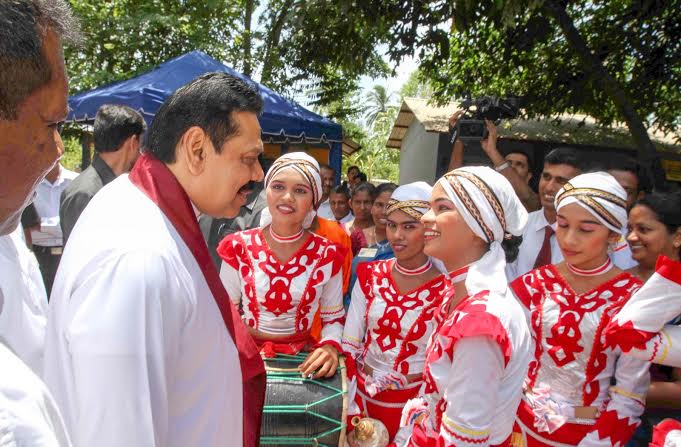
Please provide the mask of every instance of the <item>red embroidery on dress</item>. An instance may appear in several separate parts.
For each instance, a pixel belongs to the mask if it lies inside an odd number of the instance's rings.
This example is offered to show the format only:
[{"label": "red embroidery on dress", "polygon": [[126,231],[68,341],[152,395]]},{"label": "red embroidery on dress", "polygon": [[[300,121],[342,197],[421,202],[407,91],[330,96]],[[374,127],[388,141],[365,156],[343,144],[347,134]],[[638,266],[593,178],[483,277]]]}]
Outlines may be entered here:
[{"label": "red embroidery on dress", "polygon": [[[305,250],[308,256],[308,260],[312,263],[317,262],[312,274],[309,279],[302,297],[297,309],[295,326],[297,330],[302,331],[308,330],[312,324],[311,317],[313,317],[312,310],[314,303],[319,301],[317,294],[320,285],[329,279],[322,268],[333,263],[338,256],[335,245],[329,243],[323,248],[322,244],[325,240],[317,236],[313,236],[314,242],[310,250]],[[328,324],[322,321],[323,325]],[[333,275],[331,271],[329,275]]]},{"label": "red embroidery on dress", "polygon": [[606,410],[598,418],[594,427],[599,439],[602,440],[609,437],[613,446],[619,445],[621,447],[625,445],[629,440],[640,423],[639,421],[629,422],[629,416],[620,417],[616,411],[612,410]]},{"label": "red embroidery on dress", "polygon": [[228,264],[237,271],[242,280],[243,288],[243,292],[246,299],[242,301],[242,306],[245,303],[252,317],[247,317],[244,322],[250,327],[257,329],[259,325],[259,310],[254,282],[254,269],[245,247],[246,244],[242,236],[236,235],[231,235],[228,247],[231,247],[231,254],[227,250],[225,259]]},{"label": "red embroidery on dress", "polygon": [[[422,339],[429,327],[428,323],[431,322],[441,302],[441,292],[444,284],[444,280],[439,280],[425,284],[427,292],[424,299],[428,302],[422,304],[423,308],[419,316],[405,335],[403,343],[394,363],[394,369],[405,375],[409,374],[410,364],[407,359],[418,353],[418,347],[415,342]],[[418,290],[419,295],[424,290],[424,286]]]},{"label": "red embroidery on dress", "polygon": [[[365,312],[365,324],[368,329],[366,335],[365,349],[362,357],[366,356],[369,347],[375,340],[382,353],[400,347],[393,363],[393,369],[405,375],[410,373],[410,366],[408,358],[418,353],[419,349],[415,342],[421,339],[427,332],[435,310],[440,301],[440,292],[444,284],[444,279],[440,277],[427,282],[420,287],[405,294],[399,293],[392,277],[391,271],[394,261],[377,261],[362,265],[358,270],[358,280],[367,301],[367,306]],[[380,317],[373,322],[370,321],[372,306],[379,302],[387,307],[380,311]],[[409,327],[404,327],[405,321],[415,320]]]},{"label": "red embroidery on dress", "polygon": [[[261,228],[252,233],[250,250],[254,259],[258,259],[260,253],[265,253],[265,258],[258,263],[259,267],[269,278],[269,288],[265,293],[261,305],[268,311],[277,316],[284,314],[293,308],[293,299],[290,290],[292,280],[306,271],[314,260],[314,256],[308,256],[314,252],[317,244],[316,238],[310,237],[308,242],[301,247],[285,264],[281,264],[265,244]],[[302,265],[303,260],[308,262]]]},{"label": "red embroidery on dress", "polygon": [[510,286],[518,298],[526,307],[530,312],[530,322],[535,349],[534,358],[530,361],[528,372],[529,387],[532,388],[536,380],[539,370],[540,364],[539,360],[543,353],[543,345],[542,341],[543,333],[543,295],[538,287],[534,287],[534,282],[541,279],[540,270],[534,270],[512,282]]},{"label": "red embroidery on dress", "polygon": [[548,354],[554,361],[557,366],[563,366],[572,362],[576,359],[576,354],[583,352],[585,347],[580,344],[582,337],[580,325],[584,317],[587,313],[595,312],[608,302],[602,296],[601,287],[586,294],[576,295],[554,271],[556,275],[555,279],[545,275],[544,280],[548,298],[557,304],[559,309],[559,315],[555,324],[550,328],[550,336],[545,338],[546,344],[552,346],[548,350]]},{"label": "red embroidery on dress", "polygon": [[[225,249],[223,258],[238,272],[242,281],[244,297],[242,301],[252,315],[245,319],[246,325],[258,329],[262,305],[263,310],[279,316],[291,310],[295,305],[290,286],[294,279],[310,271],[310,276],[297,308],[295,327],[297,331],[308,331],[311,324],[311,313],[313,306],[318,299],[318,291],[330,277],[321,269],[330,263],[334,263],[332,270],[340,263],[335,245],[316,235],[311,235],[308,240],[285,264],[281,264],[266,245],[260,228],[244,231],[227,237],[233,239],[230,243],[231,252]],[[255,264],[269,279],[269,289],[265,291],[263,299],[259,301],[255,283]]]},{"label": "red embroidery on dress", "polygon": [[386,304],[383,316],[377,320],[376,327],[371,330],[375,335],[376,342],[380,349],[384,352],[388,351],[396,347],[403,338],[402,331],[402,321],[407,311],[420,307],[423,303],[418,297],[418,291],[407,295],[400,295],[396,289],[393,282],[389,280],[390,274],[391,262],[381,262],[376,264],[374,272],[374,279],[378,284],[385,283],[385,285],[378,288],[379,295]]},{"label": "red embroidery on dress", "polygon": [[[595,333],[592,348],[591,355],[585,371],[585,380],[583,388],[583,405],[588,406],[592,404],[598,397],[600,393],[600,384],[596,377],[606,368],[608,359],[608,353],[605,347],[605,337],[604,333],[605,329],[612,319],[628,300],[637,286],[635,282],[624,282],[618,289],[613,285],[614,292],[611,298],[613,301],[605,310],[602,315]],[[635,287],[624,287],[633,283]]]},{"label": "red embroidery on dress", "polygon": [[[583,405],[588,406],[597,400],[602,391],[598,377],[607,367],[611,353],[606,350],[604,334],[605,329],[617,310],[626,302],[640,282],[629,274],[622,274],[602,284],[595,289],[581,295],[576,295],[559,275],[554,266],[550,265],[531,272],[513,282],[512,287],[518,295],[528,294],[531,307],[531,324],[535,346],[535,358],[530,364],[528,375],[530,389],[534,385],[541,367],[544,342],[549,346],[547,352],[557,366],[563,366],[575,360],[577,354],[584,351],[584,346],[591,346],[590,355],[584,371],[585,378],[582,388]],[[580,324],[586,314],[601,311],[593,340],[583,340]],[[546,338],[543,334],[545,306],[554,305],[558,306],[559,315]]]}]

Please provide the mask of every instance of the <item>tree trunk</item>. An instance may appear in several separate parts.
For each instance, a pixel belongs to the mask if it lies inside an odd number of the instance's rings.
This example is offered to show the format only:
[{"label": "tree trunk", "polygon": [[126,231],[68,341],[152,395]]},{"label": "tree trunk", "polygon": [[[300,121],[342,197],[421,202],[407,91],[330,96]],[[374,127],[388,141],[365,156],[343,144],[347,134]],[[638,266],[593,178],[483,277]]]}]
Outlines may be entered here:
[{"label": "tree trunk", "polygon": [[557,21],[567,41],[575,52],[586,72],[592,76],[595,82],[612,100],[628,127],[637,145],[639,161],[657,190],[663,188],[665,183],[665,174],[663,170],[655,147],[650,139],[642,120],[627,97],[626,93],[616,80],[605,68],[601,62],[592,52],[575,26],[573,21],[562,4],[557,0],[545,0],[543,8],[546,13]]},{"label": "tree trunk", "polygon": [[244,16],[244,35],[242,48],[243,52],[243,74],[249,77],[252,75],[252,37],[251,33],[252,27],[252,17],[255,6],[255,0],[246,0]]},{"label": "tree trunk", "polygon": [[275,49],[279,44],[281,36],[281,34],[291,7],[293,3],[293,0],[285,0],[278,14],[273,19],[266,43],[266,50],[260,83],[267,85],[271,79],[274,61]]}]

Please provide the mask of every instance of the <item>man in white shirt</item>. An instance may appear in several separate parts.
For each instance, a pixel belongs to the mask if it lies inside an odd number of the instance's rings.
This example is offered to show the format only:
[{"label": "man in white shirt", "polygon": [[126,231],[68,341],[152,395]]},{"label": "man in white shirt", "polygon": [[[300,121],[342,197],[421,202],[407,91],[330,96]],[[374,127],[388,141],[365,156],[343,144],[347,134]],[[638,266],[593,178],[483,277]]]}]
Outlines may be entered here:
[{"label": "man in white shirt", "polygon": [[225,73],[206,73],[178,90],[162,104],[149,131],[147,148],[129,174],[123,174],[100,190],[81,214],[66,245],[51,297],[45,360],[45,380],[58,403],[75,447],[257,446],[265,387],[264,367],[259,352],[220,281],[197,222],[200,213],[216,217],[235,217],[248,198],[250,181],[261,181],[264,176],[257,157],[263,152],[258,116],[264,104],[256,90],[244,81]]},{"label": "man in white shirt", "polygon": [[62,193],[65,189],[78,174],[63,167],[58,163],[37,186],[36,195],[33,203],[40,218],[40,225],[36,228],[31,230],[31,237],[34,253],[38,262],[47,293],[49,297],[56,272],[63,249],[63,239],[59,216],[60,198]]},{"label": "man in white shirt", "polygon": [[538,186],[539,196],[542,208],[529,214],[527,224],[524,230],[518,256],[514,262],[507,265],[506,271],[509,282],[533,269],[547,264],[560,262],[563,258],[555,236],[556,212],[554,206],[554,196],[566,182],[582,172],[580,166],[577,152],[569,148],[556,148],[547,154],[544,160],[544,166]]},{"label": "man in white shirt", "polygon": [[342,185],[333,189],[330,195],[329,200],[332,213],[332,218],[329,220],[335,220],[341,224],[345,229],[345,224],[355,219],[350,207],[350,192],[347,187]]},{"label": "man in white shirt", "polygon": [[335,172],[333,168],[327,164],[320,164],[320,171],[322,182],[322,188],[323,192],[317,212],[317,215],[328,220],[334,220],[333,214],[331,208],[329,198],[331,192],[334,186],[335,180]]},{"label": "man in white shirt", "polygon": [[[607,172],[613,176],[624,189],[627,194],[627,206],[630,211],[636,201],[640,196],[642,191],[646,189],[645,186],[642,188],[641,173],[640,167],[637,161],[629,157],[616,156],[608,158],[607,167]],[[626,240],[626,235],[623,235],[613,249],[611,256],[615,265],[624,270],[632,269],[638,263],[633,259],[630,247]]]},{"label": "man in white shirt", "polygon": [[23,228],[19,226],[9,235],[0,236],[0,336],[12,350],[17,355],[38,375],[42,375],[43,357],[48,304],[46,292],[37,261],[27,247],[23,237]]},{"label": "man in white shirt", "polygon": [[0,205],[0,443],[25,446],[43,445],[69,447],[70,443],[56,406],[38,376],[41,370],[45,329],[46,296],[36,261],[26,246],[18,222],[23,210],[33,198],[35,187],[55,165],[61,156],[59,128],[68,113],[67,98],[68,88],[63,57],[62,40],[78,40],[77,25],[65,1],[16,0],[11,2],[0,2],[0,80]]}]

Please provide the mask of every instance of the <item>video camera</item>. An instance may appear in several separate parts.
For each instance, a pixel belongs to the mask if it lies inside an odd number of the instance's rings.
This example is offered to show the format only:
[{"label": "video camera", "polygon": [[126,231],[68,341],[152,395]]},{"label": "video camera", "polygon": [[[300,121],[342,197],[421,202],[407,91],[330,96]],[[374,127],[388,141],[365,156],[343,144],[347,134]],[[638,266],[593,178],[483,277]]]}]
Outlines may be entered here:
[{"label": "video camera", "polygon": [[464,100],[460,105],[464,110],[464,114],[458,119],[455,127],[450,129],[452,145],[458,138],[463,141],[470,140],[479,140],[484,139],[487,135],[487,130],[484,119],[492,121],[497,126],[502,119],[511,119],[516,118],[519,114],[519,109],[518,98],[502,98],[487,96],[479,98]]}]

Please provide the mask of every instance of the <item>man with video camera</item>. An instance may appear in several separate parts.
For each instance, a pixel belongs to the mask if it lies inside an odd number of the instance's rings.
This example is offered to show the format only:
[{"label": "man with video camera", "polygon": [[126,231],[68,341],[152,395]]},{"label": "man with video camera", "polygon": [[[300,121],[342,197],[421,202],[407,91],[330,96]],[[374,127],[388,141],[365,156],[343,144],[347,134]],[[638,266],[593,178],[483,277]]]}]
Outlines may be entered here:
[{"label": "man with video camera", "polygon": [[[463,166],[464,142],[462,137],[469,140],[479,140],[481,147],[492,163],[495,169],[508,179],[522,203],[529,212],[540,209],[541,205],[538,196],[530,187],[528,183],[531,177],[531,171],[525,168],[525,175],[521,176],[517,169],[513,159],[517,152],[512,152],[504,156],[497,148],[498,133],[496,125],[490,119],[484,119],[484,131],[475,128],[475,120],[463,120],[465,110],[457,110],[449,119],[449,125],[454,141],[448,171]],[[464,130],[461,126],[462,122],[467,126]],[[529,161],[527,154],[523,154],[525,158]],[[478,132],[477,136],[469,135]]]}]

